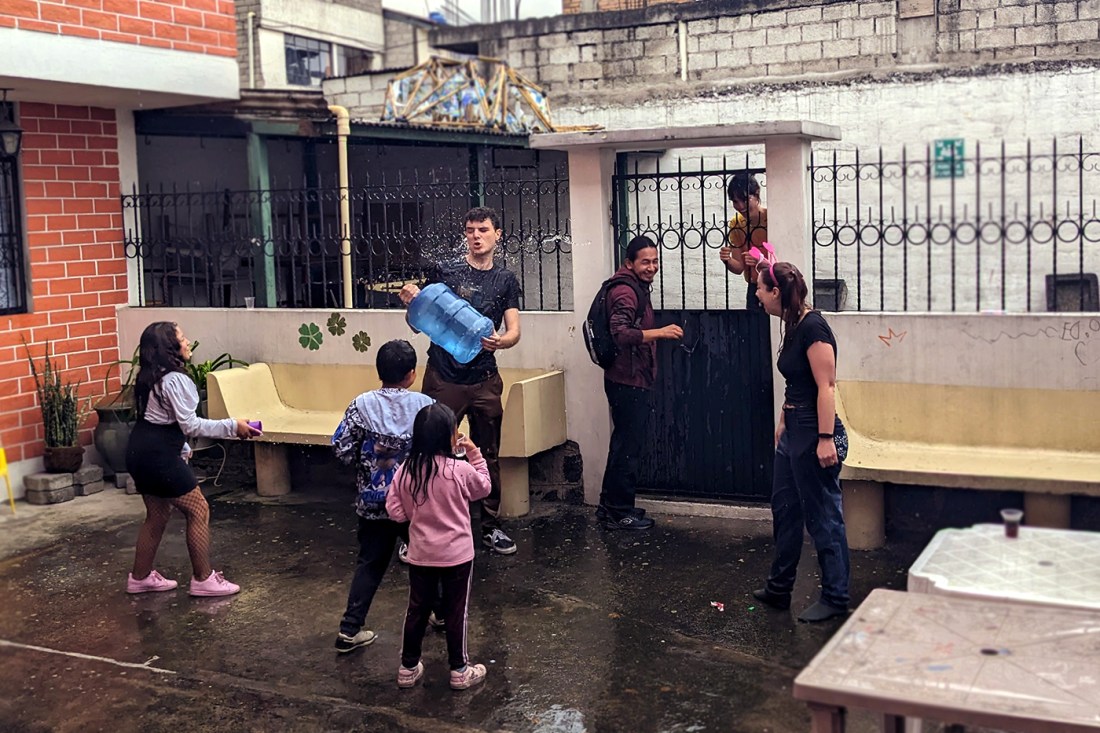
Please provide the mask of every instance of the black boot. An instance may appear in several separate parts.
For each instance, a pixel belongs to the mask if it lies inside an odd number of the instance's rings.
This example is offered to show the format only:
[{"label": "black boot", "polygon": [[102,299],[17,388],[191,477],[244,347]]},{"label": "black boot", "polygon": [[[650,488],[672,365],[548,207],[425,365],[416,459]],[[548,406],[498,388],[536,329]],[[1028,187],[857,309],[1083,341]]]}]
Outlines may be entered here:
[{"label": "black boot", "polygon": [[770,607],[779,610],[789,610],[791,603],[791,594],[774,593],[765,587],[752,592],[753,597]]},{"label": "black boot", "polygon": [[847,615],[849,612],[847,608],[839,608],[831,605],[819,600],[801,613],[798,617],[798,621],[810,623],[824,621],[835,617]]}]

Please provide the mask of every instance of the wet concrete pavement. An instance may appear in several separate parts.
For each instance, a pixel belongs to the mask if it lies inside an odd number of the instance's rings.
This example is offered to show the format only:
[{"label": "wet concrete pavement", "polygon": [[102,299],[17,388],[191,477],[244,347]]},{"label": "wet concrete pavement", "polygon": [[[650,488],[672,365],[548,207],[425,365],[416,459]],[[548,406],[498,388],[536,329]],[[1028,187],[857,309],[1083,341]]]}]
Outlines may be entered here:
[{"label": "wet concrete pavement", "polygon": [[[174,516],[158,556],[157,569],[182,583],[180,590],[130,597],[122,591],[142,513],[140,499],[114,490],[37,511],[36,517],[0,522],[0,598],[0,730],[13,733],[50,731],[523,731],[530,733],[740,731],[756,733],[808,730],[808,714],[790,695],[794,677],[840,624],[800,625],[793,615],[816,597],[816,563],[807,544],[793,613],[764,609],[748,595],[766,574],[770,556],[769,522],[658,516],[658,528],[644,533],[611,533],[596,528],[589,508],[537,503],[531,515],[507,525],[520,550],[512,557],[477,554],[470,621],[469,655],[490,669],[484,686],[456,694],[448,688],[444,635],[430,632],[425,644],[426,681],[414,690],[398,690],[395,681],[407,587],[404,568],[395,562],[375,600],[367,624],[380,635],[374,645],[340,656],[332,648],[355,558],[354,515],[343,492],[316,489],[273,501],[235,490],[212,498],[213,564],[244,589],[232,599],[196,600],[185,595],[189,571],[181,519]],[[853,555],[853,603],[857,603],[874,587],[905,588],[905,570],[921,549],[916,542]],[[872,730],[872,720],[856,715],[849,730]]]}]

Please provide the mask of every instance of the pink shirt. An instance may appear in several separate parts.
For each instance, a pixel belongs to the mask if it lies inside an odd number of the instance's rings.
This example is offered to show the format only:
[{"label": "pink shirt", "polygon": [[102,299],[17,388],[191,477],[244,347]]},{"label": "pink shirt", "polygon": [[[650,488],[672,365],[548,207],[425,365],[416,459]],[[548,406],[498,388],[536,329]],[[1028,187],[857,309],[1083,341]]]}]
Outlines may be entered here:
[{"label": "pink shirt", "polygon": [[410,521],[409,562],[415,566],[450,567],[473,561],[474,553],[469,503],[488,497],[491,489],[490,479],[486,463],[479,450],[470,449],[467,456],[469,463],[442,456],[437,457],[435,463],[437,472],[428,486],[427,499],[420,504],[414,503],[411,492],[411,483],[405,476],[405,464],[398,469],[386,500],[386,509],[391,519],[399,522]]}]

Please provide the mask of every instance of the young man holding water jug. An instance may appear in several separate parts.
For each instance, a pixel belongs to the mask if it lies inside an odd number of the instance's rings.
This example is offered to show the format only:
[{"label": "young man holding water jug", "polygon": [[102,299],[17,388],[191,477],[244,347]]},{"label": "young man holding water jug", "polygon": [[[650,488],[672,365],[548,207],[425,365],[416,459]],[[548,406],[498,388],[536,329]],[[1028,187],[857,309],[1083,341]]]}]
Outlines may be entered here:
[{"label": "young man holding water jug", "polygon": [[494,352],[515,346],[520,338],[519,304],[521,288],[515,275],[493,259],[502,233],[500,215],[494,210],[483,206],[469,210],[465,217],[466,254],[455,262],[440,263],[421,286],[410,284],[401,289],[400,298],[407,307],[428,284],[441,282],[491,320],[495,329],[491,335],[482,339],[482,351],[467,364],[460,363],[442,347],[433,342],[429,349],[422,390],[425,394],[451,408],[459,421],[468,416],[472,442],[479,446],[488,466],[491,482],[491,494],[481,502],[481,528],[483,544],[498,554],[509,555],[516,552],[516,545],[501,529],[499,519],[501,491],[498,455],[501,432],[503,383],[498,371]]}]

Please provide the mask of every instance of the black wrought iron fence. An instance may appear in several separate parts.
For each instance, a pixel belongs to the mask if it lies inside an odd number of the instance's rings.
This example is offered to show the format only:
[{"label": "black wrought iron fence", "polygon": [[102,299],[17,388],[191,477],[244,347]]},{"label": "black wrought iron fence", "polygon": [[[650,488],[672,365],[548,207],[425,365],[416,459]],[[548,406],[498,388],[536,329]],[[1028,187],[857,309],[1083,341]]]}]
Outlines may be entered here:
[{"label": "black wrought iron fence", "polygon": [[[343,306],[342,229],[339,218],[341,189],[334,185],[242,191],[144,190],[123,196],[126,255],[139,261],[143,305],[230,307],[242,305],[245,297],[254,297],[258,305],[319,308]],[[472,206],[487,205],[501,212],[504,233],[498,253],[506,267],[515,271],[523,289],[522,307],[527,310],[569,310],[572,302],[567,176],[562,170],[547,178],[510,178],[506,172],[479,182],[442,173],[420,178],[374,176],[349,189],[350,225],[347,230],[351,247],[354,307],[381,308],[401,307],[396,294],[405,283],[419,280],[432,263],[462,256],[465,250],[463,214]]]},{"label": "black wrought iron fence", "polygon": [[838,310],[883,311],[1098,311],[1096,272],[1100,271],[1100,222],[1096,198],[1100,185],[1100,153],[1089,152],[1082,137],[1069,142],[987,146],[975,144],[971,153],[963,140],[942,141],[913,152],[903,148],[899,158],[887,159],[882,149],[870,154],[859,151],[814,152],[811,163],[814,215],[813,262],[817,303]]},{"label": "black wrought iron fence", "polygon": [[[719,251],[729,240],[731,220],[738,216],[726,193],[731,177],[738,173],[752,174],[760,185],[762,198],[766,188],[764,168],[751,166],[749,156],[723,156],[719,158],[677,159],[671,163],[651,156],[633,156],[621,162],[613,180],[613,219],[617,233],[620,257],[630,239],[639,235],[647,236],[660,246],[661,267],[653,286],[653,304],[656,309],[706,309],[721,310],[745,308],[747,286],[741,276],[729,273],[720,258]],[[756,227],[743,219],[747,236],[751,237]]]}]

